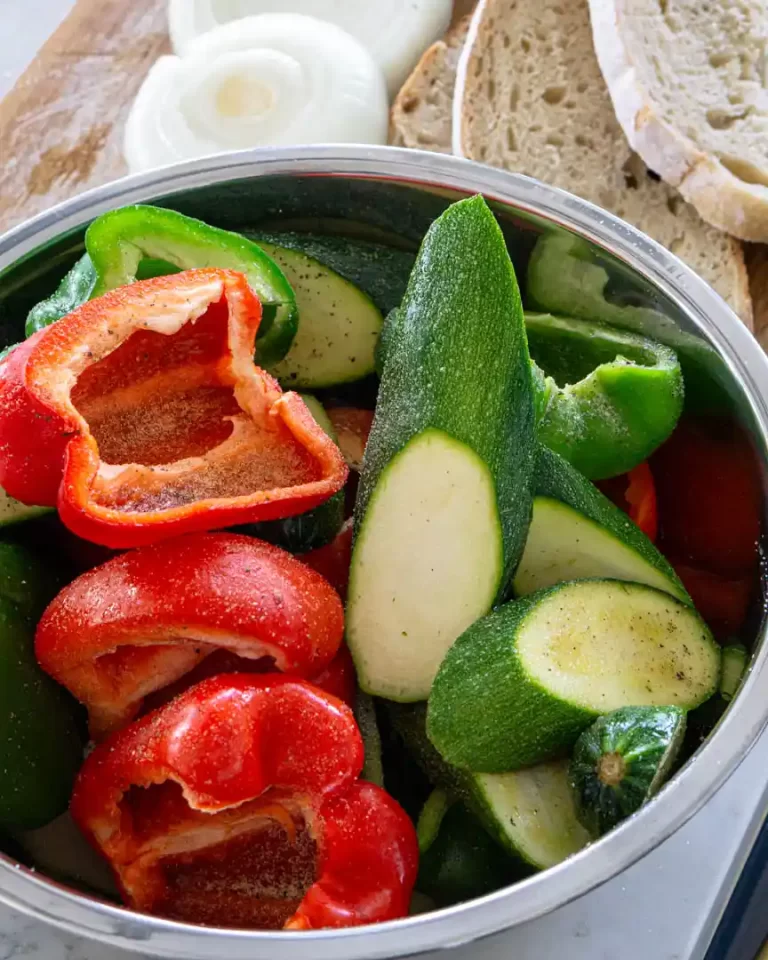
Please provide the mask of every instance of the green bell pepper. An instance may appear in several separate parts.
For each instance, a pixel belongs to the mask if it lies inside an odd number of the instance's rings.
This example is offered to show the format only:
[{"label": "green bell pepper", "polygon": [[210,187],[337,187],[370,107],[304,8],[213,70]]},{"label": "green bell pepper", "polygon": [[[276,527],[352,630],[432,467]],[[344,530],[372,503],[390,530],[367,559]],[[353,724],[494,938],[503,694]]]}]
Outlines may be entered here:
[{"label": "green bell pepper", "polygon": [[682,411],[684,394],[683,378],[675,352],[657,342],[633,333],[586,321],[529,313],[525,318],[539,404],[538,434],[540,441],[568,461],[589,479],[599,480],[625,473],[644,460],[671,435]]},{"label": "green bell pepper", "polygon": [[110,290],[139,280],[199,267],[212,266],[237,270],[245,274],[252,288],[262,301],[263,313],[257,341],[257,360],[263,366],[272,366],[288,352],[298,327],[298,313],[292,288],[277,265],[254,243],[238,234],[216,228],[173,211],[149,206],[134,206],[120,209],[103,215],[93,222],[86,233],[86,252],[65,277],[54,294],[34,307],[26,318],[27,337],[60,319],[87,300],[100,296]]},{"label": "green bell pepper", "polygon": [[0,542],[0,770],[3,774],[0,784],[0,825],[5,829],[31,829],[48,823],[67,808],[74,778],[82,759],[83,745],[77,725],[74,701],[39,669],[34,656],[34,625],[57,586],[50,573],[23,548],[14,544]]},{"label": "green bell pepper", "polygon": [[443,790],[437,789],[429,797],[419,818],[417,829],[420,851],[420,863],[416,888],[434,900],[441,907],[468,900],[499,889],[513,881],[517,875],[510,859],[496,844],[461,802],[451,801]]},{"label": "green bell pepper", "polygon": [[[625,473],[647,458],[672,432],[682,411],[684,392],[682,372],[675,352],[657,341],[606,325],[544,314],[526,313],[525,317],[532,367],[539,440],[594,481]],[[392,310],[385,319],[376,352],[377,370],[381,374],[390,343],[397,334],[398,310]]]}]

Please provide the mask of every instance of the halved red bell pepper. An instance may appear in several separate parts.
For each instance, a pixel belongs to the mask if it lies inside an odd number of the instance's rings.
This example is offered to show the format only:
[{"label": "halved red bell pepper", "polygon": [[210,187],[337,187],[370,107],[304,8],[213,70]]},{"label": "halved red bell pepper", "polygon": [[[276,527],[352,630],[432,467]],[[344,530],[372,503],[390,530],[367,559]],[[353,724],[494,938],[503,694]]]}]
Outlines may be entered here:
[{"label": "halved red bell pepper", "polygon": [[243,275],[227,270],[202,269],[135,283],[87,303],[16,348],[0,366],[0,485],[12,496],[26,503],[58,507],[63,522],[79,536],[115,548],[134,547],[178,534],[285,517],[312,509],[343,487],[348,471],[338,448],[319,427],[297,393],[283,393],[277,383],[252,361],[262,308]]},{"label": "halved red bell pepper", "polygon": [[121,731],[91,752],[76,782],[71,807],[73,819],[111,864],[126,902],[136,909],[176,919],[222,926],[269,928],[311,928],[347,926],[396,918],[406,913],[417,870],[418,851],[414,828],[403,810],[380,788],[357,782],[363,759],[362,741],[349,707],[303,681],[280,676],[226,675],[202,682],[168,704]]},{"label": "halved red bell pepper", "polygon": [[621,509],[625,511],[640,530],[652,541],[656,540],[658,533],[658,515],[655,483],[649,464],[644,461],[624,475],[597,482],[599,489]]},{"label": "halved red bell pepper", "polygon": [[353,521],[350,517],[345,523],[341,530],[331,543],[301,555],[300,559],[319,573],[335,588],[343,600],[346,600],[349,578],[353,540]]},{"label": "halved red bell pepper", "polygon": [[76,579],[58,594],[41,617],[36,634],[36,655],[40,666],[87,707],[92,737],[99,739],[141,713],[144,699],[169,687],[177,693],[179,680],[199,666],[207,673],[205,661],[223,651],[232,659],[208,666],[218,672],[239,668],[240,657],[264,670],[263,657],[282,671],[310,678],[327,669],[340,648],[344,627],[343,609],[337,593],[320,575],[283,550],[246,536],[228,533],[192,534],[121,554]]}]

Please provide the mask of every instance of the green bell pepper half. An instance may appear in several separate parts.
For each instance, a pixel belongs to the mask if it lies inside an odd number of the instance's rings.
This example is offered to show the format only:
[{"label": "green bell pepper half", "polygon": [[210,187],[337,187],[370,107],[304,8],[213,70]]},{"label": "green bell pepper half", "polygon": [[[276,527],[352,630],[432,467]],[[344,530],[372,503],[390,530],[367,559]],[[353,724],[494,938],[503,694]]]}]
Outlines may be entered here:
[{"label": "green bell pepper half", "polygon": [[451,800],[443,790],[437,788],[429,797],[419,818],[417,828],[420,850],[420,862],[416,888],[442,907],[461,902],[498,890],[517,879],[514,865],[462,803]]},{"label": "green bell pepper half", "polygon": [[[607,325],[545,314],[526,313],[525,317],[532,367],[539,440],[564,458],[591,480],[599,480],[625,473],[647,458],[672,432],[682,411],[684,396],[683,377],[675,351],[655,340]],[[390,342],[397,334],[398,310],[392,310],[385,319],[376,354],[377,370],[381,374]]]},{"label": "green bell pepper half", "polygon": [[0,772],[0,824],[5,830],[30,829],[43,826],[66,810],[75,776],[82,760],[83,745],[76,718],[76,705],[67,694],[39,669],[34,656],[34,631],[36,622],[58,585],[47,569],[22,547],[8,543],[0,543]]},{"label": "green bell pepper half", "polygon": [[60,319],[87,300],[100,296],[110,290],[136,281],[189,269],[211,266],[236,270],[245,274],[252,288],[262,302],[263,312],[257,343],[257,360],[264,367],[272,366],[288,352],[298,327],[298,312],[292,288],[278,266],[258,245],[236,233],[216,228],[171,210],[142,205],[117,209],[96,219],[86,231],[86,253],[66,275],[53,295],[35,306],[26,318],[27,337]]},{"label": "green bell pepper half", "polygon": [[538,435],[541,442],[559,454],[592,481],[625,473],[644,460],[670,436],[682,412],[684,396],[683,376],[674,350],[648,338],[601,324],[529,312],[526,322],[538,403]]}]

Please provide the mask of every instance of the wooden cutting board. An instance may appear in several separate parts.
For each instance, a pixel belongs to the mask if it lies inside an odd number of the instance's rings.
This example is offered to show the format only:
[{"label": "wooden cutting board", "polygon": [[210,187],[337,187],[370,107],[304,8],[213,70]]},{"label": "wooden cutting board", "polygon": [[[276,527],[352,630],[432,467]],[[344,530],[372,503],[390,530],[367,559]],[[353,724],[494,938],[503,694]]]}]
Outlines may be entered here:
[{"label": "wooden cutting board", "polygon": [[[121,152],[123,123],[128,110],[149,67],[158,56],[169,51],[166,27],[166,0],[79,0],[72,12],[52,36],[0,106],[0,233],[17,223],[73,195],[126,174]],[[473,9],[475,0],[454,0],[456,18]]]}]

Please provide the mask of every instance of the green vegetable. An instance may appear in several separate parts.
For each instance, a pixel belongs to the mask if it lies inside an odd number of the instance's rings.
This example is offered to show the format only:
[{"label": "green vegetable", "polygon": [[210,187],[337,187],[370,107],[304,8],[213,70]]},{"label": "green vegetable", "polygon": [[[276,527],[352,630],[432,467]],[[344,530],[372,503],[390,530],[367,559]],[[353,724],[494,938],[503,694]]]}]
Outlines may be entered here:
[{"label": "green vegetable", "polygon": [[[295,554],[302,554],[326,545],[332,541],[339,532],[344,522],[345,502],[344,491],[340,490],[318,506],[307,512],[286,518],[241,525],[233,529],[238,532],[264,540]],[[318,424],[331,439],[336,441],[337,437],[332,424],[323,406],[314,396],[304,394],[303,398],[313,417]]]},{"label": "green vegetable", "polygon": [[[601,324],[527,312],[525,318],[532,368],[539,441],[565,458],[587,477],[601,479],[626,472],[648,457],[670,435],[682,412],[684,388],[681,371],[675,352],[654,340]],[[382,373],[388,350],[398,335],[399,312],[394,309],[386,318],[377,349],[377,370]]]},{"label": "green vegetable", "polygon": [[260,247],[280,265],[294,289],[301,318],[300,327],[288,353],[280,362],[271,366],[269,371],[287,388],[324,388],[360,380],[374,372],[374,353],[383,321],[382,313],[365,293],[323,264],[302,253],[261,242]]},{"label": "green vegetable", "polygon": [[402,302],[415,258],[413,253],[382,244],[344,236],[289,232],[243,232],[260,245],[266,244],[300,252],[328,267],[368,295],[382,313],[386,314]]},{"label": "green vegetable", "polygon": [[[492,774],[462,771],[445,762],[426,735],[426,704],[402,704],[388,703],[388,713],[408,750],[406,757],[413,756],[432,782],[445,790],[450,797],[461,801],[506,854],[514,858],[516,864],[535,869],[546,869],[557,864],[585,846],[590,836],[577,819],[573,796],[567,777],[567,760],[552,761],[510,773]],[[435,823],[439,809],[424,810],[424,822],[420,822],[422,842],[427,846],[430,835],[440,825]]]},{"label": "green vegetable", "polygon": [[678,707],[625,707],[601,717],[577,739],[568,774],[575,794],[579,818],[595,837],[603,835],[636,811],[657,792],[670,773],[683,741],[686,725],[686,713]]},{"label": "green vegetable", "polygon": [[687,592],[669,563],[628,517],[566,461],[545,447],[539,447],[535,467],[533,514],[525,548],[513,581],[515,595],[522,596],[563,581],[596,577],[640,582],[667,592],[684,602],[690,602]]},{"label": "green vegetable", "polygon": [[361,778],[383,787],[384,783],[384,774],[382,756],[382,742],[377,720],[374,701],[370,696],[362,691],[358,690],[355,697],[354,714],[363,740],[365,755],[364,764],[361,774]]},{"label": "green vegetable", "polygon": [[[492,892],[505,886],[515,879],[514,864],[460,802],[450,802],[445,792],[438,789],[429,798],[418,821],[417,830],[420,841],[420,859],[417,887],[419,891],[431,897],[438,906],[447,906]],[[430,841],[423,847],[421,838],[428,836]]]},{"label": "green vegetable", "polygon": [[519,292],[501,231],[482,197],[456,203],[434,222],[424,240],[404,300],[398,332],[382,379],[378,405],[366,452],[355,512],[356,532],[347,605],[347,636],[363,690],[395,700],[412,701],[426,698],[442,657],[455,638],[505,594],[525,541],[531,509],[530,485],[535,445],[532,383]]},{"label": "green vegetable", "polygon": [[52,512],[52,508],[26,505],[11,497],[0,488],[0,527],[11,526],[43,515]]},{"label": "green vegetable", "polygon": [[719,694],[726,702],[730,702],[736,694],[741,683],[749,662],[749,655],[746,648],[737,644],[724,647],[722,651],[722,660],[719,687]]},{"label": "green vegetable", "polygon": [[82,759],[82,747],[71,698],[39,669],[34,656],[34,625],[56,586],[49,573],[22,548],[11,544],[0,544],[0,769],[3,773],[0,789],[0,825],[6,828],[32,828],[44,825],[67,809],[73,780]]},{"label": "green vegetable", "polygon": [[257,360],[263,367],[275,364],[287,354],[297,332],[298,314],[294,293],[279,267],[253,242],[238,234],[216,228],[173,211],[144,205],[121,208],[98,217],[87,230],[85,244],[98,277],[90,295],[95,298],[110,290],[134,282],[142,259],[161,260],[181,269],[213,266],[241,271],[261,301],[277,306],[272,324],[262,323],[257,344]]},{"label": "green vegetable", "polygon": [[540,762],[570,749],[578,736],[597,716],[622,706],[673,705],[689,709],[707,700],[717,688],[721,652],[699,614],[691,607],[649,586],[612,580],[583,580],[559,584],[504,606],[470,627],[448,651],[435,680],[429,702],[428,735],[447,762],[476,771],[504,772]]},{"label": "green vegetable", "polygon": [[538,370],[535,378],[542,400],[542,413],[538,427],[539,441],[561,455],[588,478],[600,479],[625,473],[647,458],[672,433],[683,408],[683,377],[674,351],[650,339],[603,325],[540,314],[526,314],[526,325],[531,354],[547,375]]},{"label": "green vegetable", "polygon": [[97,282],[97,274],[92,261],[88,254],[84,254],[64,277],[56,291],[50,297],[34,306],[27,317],[25,331],[27,337],[57,321],[91,298]]}]

